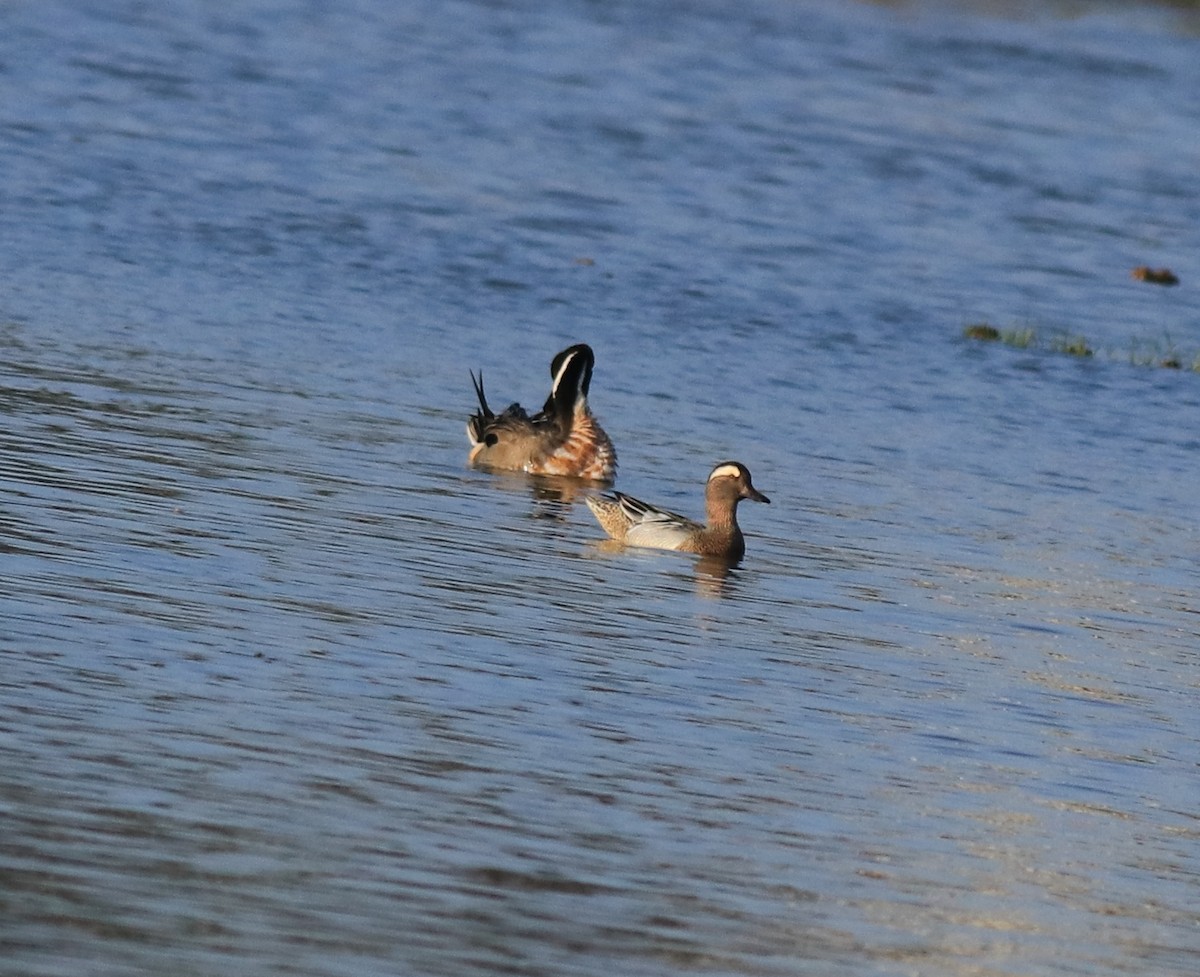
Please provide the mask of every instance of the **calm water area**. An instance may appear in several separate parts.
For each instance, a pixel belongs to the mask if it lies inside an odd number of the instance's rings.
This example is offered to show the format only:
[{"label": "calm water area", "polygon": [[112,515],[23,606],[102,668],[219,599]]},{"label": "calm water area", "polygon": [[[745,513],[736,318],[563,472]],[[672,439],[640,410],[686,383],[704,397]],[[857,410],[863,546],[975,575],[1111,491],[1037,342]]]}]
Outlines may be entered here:
[{"label": "calm water area", "polygon": [[[811,0],[244,1],[16,0],[0,7],[0,966],[2,977],[481,977],[1195,975],[1200,969],[1200,304],[1200,13],[1137,3],[875,4]],[[714,567],[681,554],[607,547],[578,486],[468,469],[469,370],[483,368],[495,403],[542,404],[554,352],[578,341],[596,349],[591,405],[620,452],[619,489],[695,517],[713,464],[741,460],[773,504],[741,506],[748,554],[738,567]],[[1135,266],[1172,269],[1176,288],[1133,280]],[[979,322],[1001,331],[993,343],[965,336]]]}]

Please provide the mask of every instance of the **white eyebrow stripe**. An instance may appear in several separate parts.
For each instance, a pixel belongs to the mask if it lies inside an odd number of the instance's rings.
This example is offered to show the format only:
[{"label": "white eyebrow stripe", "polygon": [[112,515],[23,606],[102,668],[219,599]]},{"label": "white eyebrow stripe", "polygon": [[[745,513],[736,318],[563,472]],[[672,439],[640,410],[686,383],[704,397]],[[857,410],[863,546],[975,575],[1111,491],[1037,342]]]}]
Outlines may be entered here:
[{"label": "white eyebrow stripe", "polygon": [[741,477],[741,471],[736,465],[726,464],[718,467],[713,471],[709,478],[710,481],[716,478],[723,477],[730,477],[737,478]]}]

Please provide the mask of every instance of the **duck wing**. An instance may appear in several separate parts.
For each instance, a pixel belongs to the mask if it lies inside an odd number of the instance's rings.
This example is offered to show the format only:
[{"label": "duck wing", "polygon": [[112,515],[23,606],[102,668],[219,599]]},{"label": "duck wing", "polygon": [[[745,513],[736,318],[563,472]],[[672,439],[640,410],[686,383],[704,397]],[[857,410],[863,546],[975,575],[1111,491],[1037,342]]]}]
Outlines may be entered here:
[{"label": "duck wing", "polygon": [[701,525],[679,514],[666,510],[619,492],[613,493],[630,523],[625,538],[626,544],[654,548],[677,549],[697,532],[703,529]]}]

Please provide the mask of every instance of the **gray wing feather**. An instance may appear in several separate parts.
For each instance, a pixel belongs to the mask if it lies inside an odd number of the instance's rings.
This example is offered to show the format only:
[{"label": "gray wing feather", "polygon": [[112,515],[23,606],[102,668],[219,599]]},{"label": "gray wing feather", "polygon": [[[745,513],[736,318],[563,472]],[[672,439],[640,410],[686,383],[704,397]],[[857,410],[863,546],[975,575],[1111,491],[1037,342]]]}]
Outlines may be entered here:
[{"label": "gray wing feather", "polygon": [[615,495],[622,509],[632,522],[626,533],[625,542],[629,545],[668,549],[677,549],[695,532],[703,527],[681,515],[654,506],[618,492]]}]

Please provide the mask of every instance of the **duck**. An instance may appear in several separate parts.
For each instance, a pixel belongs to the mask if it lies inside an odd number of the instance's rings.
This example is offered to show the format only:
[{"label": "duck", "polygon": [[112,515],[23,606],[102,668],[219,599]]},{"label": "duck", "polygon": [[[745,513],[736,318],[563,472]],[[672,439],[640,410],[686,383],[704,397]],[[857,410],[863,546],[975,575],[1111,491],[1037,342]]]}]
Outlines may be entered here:
[{"label": "duck", "polygon": [[471,445],[468,462],[472,467],[502,471],[518,471],[533,475],[562,476],[610,483],[615,477],[617,458],[613,443],[589,409],[588,397],[595,361],[594,352],[589,345],[581,343],[569,347],[556,354],[551,363],[552,388],[541,410],[532,415],[515,402],[497,414],[489,407],[484,390],[482,370],[471,375],[479,407],[467,422],[467,432]]},{"label": "duck", "polygon": [[743,498],[768,504],[770,499],[753,486],[750,470],[738,461],[725,461],[716,465],[707,479],[705,493],[707,521],[703,524],[619,492],[587,497],[585,501],[601,526],[610,537],[627,545],[672,550],[736,561],[745,555],[745,540],[737,521],[737,506]]}]

